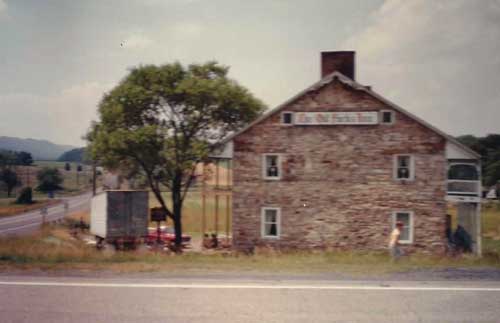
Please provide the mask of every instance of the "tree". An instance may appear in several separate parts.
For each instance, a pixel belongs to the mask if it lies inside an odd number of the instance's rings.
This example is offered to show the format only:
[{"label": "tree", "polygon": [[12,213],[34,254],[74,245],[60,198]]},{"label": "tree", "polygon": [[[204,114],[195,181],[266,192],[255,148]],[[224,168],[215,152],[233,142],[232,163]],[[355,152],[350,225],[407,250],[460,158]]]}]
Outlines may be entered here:
[{"label": "tree", "polygon": [[19,195],[16,200],[16,204],[31,204],[33,203],[32,192],[32,188],[30,187],[26,187],[22,189]]},{"label": "tree", "polygon": [[[183,201],[193,181],[196,164],[206,159],[212,145],[226,136],[229,132],[234,131],[256,118],[264,108],[263,104],[235,81],[227,78],[228,68],[213,62],[202,64],[195,64],[184,67],[178,63],[156,66],[151,65],[133,68],[125,79],[103,97],[97,110],[101,121],[93,124],[88,134],[89,150],[93,160],[99,160],[102,165],[110,168],[119,169],[125,174],[139,172],[144,175],[151,190],[162,208],[174,223],[176,248],[180,251],[182,228],[181,222]],[[171,207],[167,203],[161,191],[163,186],[171,192]]]},{"label": "tree", "polygon": [[39,185],[36,188],[36,190],[47,193],[51,193],[55,191],[63,189],[61,185],[63,181],[63,178],[57,168],[44,167],[44,168],[37,172],[37,177]]},{"label": "tree", "polygon": [[16,154],[16,161],[17,165],[26,166],[33,164],[33,160],[32,155],[28,152],[22,151],[17,153]]},{"label": "tree", "polygon": [[17,186],[21,184],[21,183],[17,176],[16,172],[12,170],[9,168],[4,168],[4,169],[0,171],[0,180],[4,182],[7,192],[7,196],[10,197],[13,189]]},{"label": "tree", "polygon": [[0,168],[2,168],[9,167],[16,164],[17,157],[13,151],[5,150],[0,150]]},{"label": "tree", "polygon": [[58,161],[66,162],[85,163],[89,163],[89,161],[87,158],[87,154],[85,150],[85,148],[76,148],[71,150],[70,150],[63,153],[58,159]]}]

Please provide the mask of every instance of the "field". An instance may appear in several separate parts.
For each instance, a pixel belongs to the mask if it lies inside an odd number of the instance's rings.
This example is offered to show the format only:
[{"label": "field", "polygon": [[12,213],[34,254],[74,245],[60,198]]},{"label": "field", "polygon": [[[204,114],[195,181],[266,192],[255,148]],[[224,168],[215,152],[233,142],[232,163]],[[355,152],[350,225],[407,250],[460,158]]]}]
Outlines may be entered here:
[{"label": "field", "polygon": [[[58,168],[62,175],[64,180],[62,185],[64,190],[55,194],[58,195],[71,195],[91,188],[92,170],[90,166],[86,165],[82,165],[83,169],[81,172],[76,172],[78,163],[71,163],[71,171],[64,170],[65,162],[48,161],[35,161],[32,166],[21,166],[13,167],[22,183],[22,185],[14,189],[13,196],[16,196],[19,191],[25,186],[30,186],[34,188],[38,185],[36,178],[37,172],[44,167]],[[40,192],[34,191],[34,198],[36,199],[46,197],[46,194]],[[7,197],[6,192],[2,190],[0,193],[0,199]]]},{"label": "field", "polygon": [[[198,235],[201,233],[202,219],[202,195],[200,191],[191,191],[188,194],[184,203],[183,212],[183,219],[182,223],[183,227],[183,231],[193,235]],[[227,221],[226,197],[224,196],[219,197],[219,202],[217,222],[217,231],[216,229],[216,215],[215,208],[216,204],[214,196],[207,196],[206,201],[206,232],[214,232],[216,231],[220,234],[225,234],[227,228],[231,233],[231,221]],[[150,193],[150,199],[149,203],[150,207],[160,206],[152,193]],[[166,192],[163,195],[169,206],[170,204],[170,194]],[[172,222],[169,218],[168,225],[171,226]],[[229,222],[229,228],[225,224]]]},{"label": "field", "polygon": [[22,185],[14,189],[12,193],[12,197],[8,198],[6,192],[3,190],[0,191],[0,216],[8,216],[38,208],[44,205],[49,205],[56,202],[49,200],[47,194],[33,190],[33,198],[35,203],[31,205],[15,205],[15,198],[24,186],[30,186],[34,189],[38,184],[36,178],[37,172],[44,167],[58,168],[62,175],[64,180],[62,185],[64,189],[62,191],[56,192],[55,197],[65,196],[77,194],[83,191],[90,190],[92,186],[91,180],[92,178],[92,170],[90,166],[86,165],[82,165],[83,169],[81,172],[76,172],[78,163],[70,163],[71,167],[70,171],[64,170],[65,162],[47,161],[35,161],[32,166],[18,166],[14,168],[18,177],[21,181]]}]

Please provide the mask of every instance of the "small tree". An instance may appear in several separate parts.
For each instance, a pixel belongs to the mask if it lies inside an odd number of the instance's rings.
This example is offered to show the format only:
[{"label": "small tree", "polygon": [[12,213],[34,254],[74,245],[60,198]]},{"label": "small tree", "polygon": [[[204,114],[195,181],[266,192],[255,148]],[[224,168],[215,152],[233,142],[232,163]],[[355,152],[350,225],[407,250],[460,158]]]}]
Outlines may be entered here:
[{"label": "small tree", "polygon": [[10,169],[10,168],[6,168],[0,171],[0,180],[4,182],[6,189],[8,198],[9,196],[10,198],[13,189],[17,186],[19,186],[21,183],[17,176],[16,172]]},{"label": "small tree", "polygon": [[[132,69],[127,77],[117,86],[104,96],[99,105],[100,122],[93,125],[87,137],[90,143],[89,148],[93,160],[99,160],[102,165],[128,173],[139,171],[146,179],[149,186],[162,208],[173,221],[175,232],[175,245],[179,251],[182,240],[182,228],[181,224],[182,206],[187,193],[193,182],[196,165],[207,158],[212,145],[256,118],[264,108],[262,102],[254,97],[249,91],[227,76],[228,68],[215,62],[209,62],[204,64],[193,64],[186,68],[177,63],[160,66],[144,66]],[[161,188],[171,191],[171,207],[167,204]]]},{"label": "small tree", "polygon": [[64,189],[61,185],[63,181],[61,174],[57,168],[44,167],[44,168],[37,172],[37,177],[39,185],[36,188],[36,190],[46,193],[52,194],[55,191]]},{"label": "small tree", "polygon": [[66,162],[64,167],[65,171],[70,171],[71,169],[71,164],[68,162]]},{"label": "small tree", "polygon": [[22,189],[17,199],[16,200],[16,204],[31,204],[33,203],[32,194],[32,188],[30,187],[26,187]]},{"label": "small tree", "polygon": [[33,164],[33,159],[31,153],[23,151],[16,153],[16,161],[18,165],[27,166]]}]

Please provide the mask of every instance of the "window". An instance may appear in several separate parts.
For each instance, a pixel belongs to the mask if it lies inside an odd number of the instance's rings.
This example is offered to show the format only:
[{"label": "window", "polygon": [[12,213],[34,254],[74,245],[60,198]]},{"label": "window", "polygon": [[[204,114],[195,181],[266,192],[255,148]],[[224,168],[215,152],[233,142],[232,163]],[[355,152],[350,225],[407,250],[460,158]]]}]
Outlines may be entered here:
[{"label": "window", "polygon": [[276,154],[265,154],[263,157],[263,179],[279,180],[281,177],[281,160],[280,155]]},{"label": "window", "polygon": [[448,175],[448,179],[453,180],[465,180],[476,181],[479,179],[479,175],[478,170],[475,165],[469,164],[453,164],[449,166]]},{"label": "window", "polygon": [[262,208],[262,225],[261,232],[263,238],[279,238],[280,234],[280,216],[281,210],[279,208],[264,207],[266,208]]},{"label": "window", "polygon": [[395,157],[394,178],[398,180],[413,180],[414,178],[414,164],[413,157],[410,155],[396,155]]},{"label": "window", "polygon": [[384,124],[393,124],[394,122],[394,112],[389,110],[382,110],[381,113],[381,123]]},{"label": "window", "polygon": [[291,112],[284,112],[281,114],[282,118],[282,124],[291,125],[293,124],[293,113]]},{"label": "window", "polygon": [[405,244],[409,244],[413,242],[413,212],[405,211],[399,211],[393,213],[393,217],[392,226],[393,230],[396,226],[396,224],[399,220],[403,223],[403,227],[401,231],[400,238],[399,242]]}]

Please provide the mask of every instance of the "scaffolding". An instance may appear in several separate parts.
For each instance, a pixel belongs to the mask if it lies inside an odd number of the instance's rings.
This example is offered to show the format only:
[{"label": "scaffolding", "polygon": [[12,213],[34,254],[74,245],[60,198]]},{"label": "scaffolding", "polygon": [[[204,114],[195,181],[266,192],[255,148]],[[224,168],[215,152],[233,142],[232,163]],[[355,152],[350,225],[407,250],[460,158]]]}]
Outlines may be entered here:
[{"label": "scaffolding", "polygon": [[[232,180],[232,160],[228,158],[212,157],[209,161],[201,165],[202,171],[202,191],[201,198],[202,208],[201,231],[204,239],[211,235],[219,238],[221,232],[224,232],[224,243],[229,245],[231,241]],[[211,208],[213,216],[210,220],[208,215]]]}]

